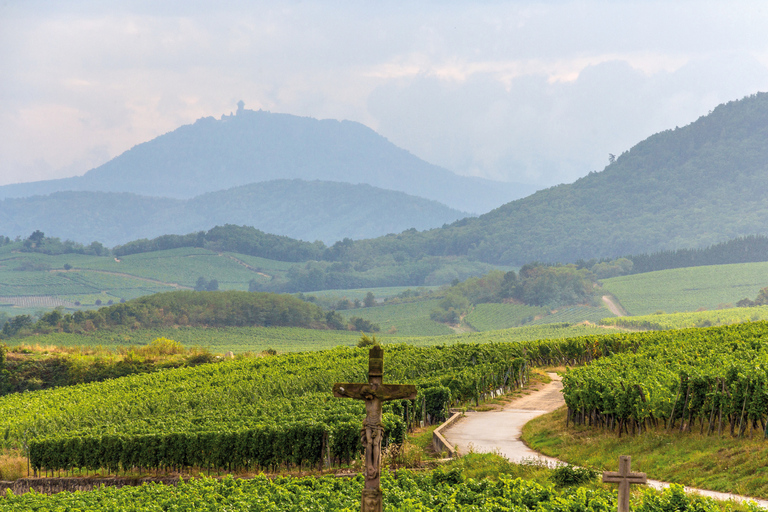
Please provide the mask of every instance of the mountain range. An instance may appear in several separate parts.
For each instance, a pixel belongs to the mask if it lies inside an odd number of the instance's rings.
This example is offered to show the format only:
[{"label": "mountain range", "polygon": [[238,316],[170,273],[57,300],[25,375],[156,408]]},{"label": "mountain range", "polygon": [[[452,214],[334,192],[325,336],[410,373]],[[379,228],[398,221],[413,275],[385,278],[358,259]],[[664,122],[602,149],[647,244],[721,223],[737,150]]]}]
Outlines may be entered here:
[{"label": "mountain range", "polygon": [[122,192],[67,191],[26,198],[8,198],[0,201],[0,224],[6,236],[26,236],[38,229],[49,235],[84,243],[96,240],[108,246],[123,244],[132,240],[207,230],[216,225],[232,224],[254,226],[265,232],[275,233],[306,241],[320,240],[329,245],[344,238],[371,238],[412,228],[423,230],[455,221],[469,215],[437,202],[368,185],[294,179],[263,182],[208,193],[189,199],[157,198]]},{"label": "mountain range", "polygon": [[458,210],[475,213],[484,213],[505,203],[532,193],[536,189],[528,185],[505,183],[459,175],[421,160],[360,123],[348,121],[325,120],[244,109],[241,102],[236,114],[204,118],[134,147],[108,162],[77,177],[0,186],[0,198],[18,198],[64,191],[124,192],[146,196],[188,199],[207,193],[253,183],[281,179],[320,180],[369,185],[388,190],[398,191],[436,201]]}]

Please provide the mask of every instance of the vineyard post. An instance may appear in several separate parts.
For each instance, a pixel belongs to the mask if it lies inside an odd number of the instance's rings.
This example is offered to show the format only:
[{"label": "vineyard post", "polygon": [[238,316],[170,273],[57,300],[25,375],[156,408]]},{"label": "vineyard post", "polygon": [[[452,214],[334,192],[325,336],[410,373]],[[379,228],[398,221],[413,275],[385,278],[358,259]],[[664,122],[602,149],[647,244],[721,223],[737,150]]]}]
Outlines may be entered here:
[{"label": "vineyard post", "polygon": [[750,381],[747,381],[747,387],[745,392],[745,396],[739,422],[739,429],[738,436],[740,439],[743,435],[744,427],[743,429],[743,424],[747,401],[748,397]]},{"label": "vineyard post", "polygon": [[[688,404],[688,400],[690,396],[690,383],[688,383],[688,385],[686,389],[686,397],[684,401],[680,429],[679,431],[682,433],[685,425],[685,415]],[[690,419],[690,413],[689,415],[689,421]],[[681,384],[682,386],[682,381]]]}]

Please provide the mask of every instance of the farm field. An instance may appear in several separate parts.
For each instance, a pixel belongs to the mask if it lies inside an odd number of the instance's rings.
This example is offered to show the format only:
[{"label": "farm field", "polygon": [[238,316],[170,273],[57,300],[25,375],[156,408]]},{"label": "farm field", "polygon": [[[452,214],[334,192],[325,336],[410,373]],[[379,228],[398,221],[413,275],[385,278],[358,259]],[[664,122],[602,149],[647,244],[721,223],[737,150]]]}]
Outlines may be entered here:
[{"label": "farm field", "polygon": [[[188,348],[197,347],[206,348],[215,354],[230,351],[236,354],[251,352],[257,353],[271,348],[280,352],[299,352],[325,350],[340,346],[354,346],[360,338],[360,333],[351,331],[320,330],[289,327],[232,327],[222,328],[178,327],[179,328],[102,331],[86,334],[57,333],[7,340],[10,346],[20,345],[101,347],[113,350],[119,347],[140,346],[147,345],[157,338],[164,337],[178,342]],[[449,345],[459,343],[513,342],[563,338],[606,333],[609,328],[583,325],[548,324],[540,326],[527,326],[496,331],[430,336],[402,336],[376,332],[376,338],[384,343],[404,343],[415,346]],[[621,328],[610,328],[610,332],[621,331]]]},{"label": "farm field", "polygon": [[[152,484],[140,487],[104,488],[84,493],[61,493],[51,496],[32,494],[8,497],[0,502],[0,511],[35,510],[133,510],[140,512],[167,510],[190,510],[217,512],[224,510],[234,512],[255,510],[325,512],[330,510],[349,512],[359,510],[362,478],[310,477],[280,477],[272,479],[262,475],[248,480],[229,477],[219,480],[205,477],[192,479],[175,486]],[[383,503],[385,510],[394,512],[476,510],[585,510],[606,511],[616,508],[616,494],[603,486],[553,488],[552,482],[517,478],[532,472],[526,468],[514,469],[508,465],[494,474],[492,467],[483,461],[486,467],[468,476],[458,460],[444,468],[425,472],[413,472],[405,470],[382,472]],[[676,512],[680,510],[695,510],[701,512],[713,512],[727,508],[707,498],[689,496],[677,487],[660,493],[650,492],[631,498],[631,509],[640,512]],[[488,476],[481,473],[485,468],[490,469]]]},{"label": "farm field", "polygon": [[352,317],[360,317],[379,325],[382,333],[399,336],[436,336],[454,333],[451,328],[444,324],[431,320],[430,312],[438,307],[440,299],[431,299],[399,304],[388,304],[380,306],[341,311],[340,313],[348,320]]},{"label": "farm field", "polygon": [[353,301],[357,299],[362,301],[368,292],[373,293],[377,300],[394,297],[409,290],[413,291],[424,292],[433,291],[442,287],[438,286],[423,286],[415,287],[401,286],[399,287],[378,287],[363,289],[342,289],[326,290],[310,292],[306,292],[306,295],[311,295],[321,297],[331,297],[346,298]]},{"label": "farm field", "polygon": [[[217,279],[221,290],[247,290],[250,279],[266,280],[275,274],[284,273],[293,264],[237,254],[213,252],[205,249],[183,248],[125,256],[118,261],[114,258],[71,254],[51,256],[43,254],[0,251],[0,310],[12,315],[33,313],[37,310],[48,309],[62,305],[68,310],[94,306],[96,299],[105,304],[110,300],[117,302],[123,299],[128,300],[145,295],[178,289],[193,288],[198,278]],[[36,301],[22,297],[45,297]],[[73,302],[80,302],[82,306],[75,306]]]},{"label": "farm field", "polygon": [[485,331],[510,328],[519,326],[524,323],[532,322],[537,315],[547,315],[549,309],[541,307],[531,306],[523,304],[511,304],[484,303],[476,305],[470,313],[466,315],[464,321],[473,328],[478,331]]},{"label": "farm field", "polygon": [[576,323],[586,321],[598,323],[601,319],[614,316],[605,306],[598,306],[598,307],[582,305],[574,305],[561,307],[555,310],[551,314],[538,319],[534,319],[531,323],[534,325],[541,325],[549,323],[565,322],[566,323]]},{"label": "farm field", "polygon": [[734,324],[755,321],[768,321],[768,306],[757,306],[755,307],[731,308],[709,311],[701,311],[646,315],[642,316],[605,318],[600,321],[600,325],[618,326],[633,329],[652,329],[656,330],[677,329],[696,327],[704,327]]},{"label": "farm field", "polygon": [[299,352],[329,349],[340,345],[345,346],[355,345],[360,337],[359,333],[351,331],[320,330],[289,327],[235,327],[215,328],[193,327],[108,331],[102,330],[87,334],[56,333],[10,340],[11,347],[17,344],[27,344],[45,346],[53,345],[114,348],[147,345],[157,338],[165,337],[178,342],[188,348],[195,347],[206,348],[214,353],[222,353],[230,351],[237,354],[247,352],[259,352],[269,349],[273,349],[279,352]]},{"label": "farm field", "polygon": [[700,308],[715,309],[722,305],[734,305],[743,298],[753,299],[761,288],[768,286],[768,262],[705,266],[675,269],[611,278],[602,281],[604,289],[612,293],[630,315],[648,315],[660,310],[668,313],[686,311],[694,311]]},{"label": "farm field", "polygon": [[[175,466],[263,468],[283,463],[317,463],[322,455],[324,441],[330,433],[330,448],[336,458],[349,458],[359,447],[359,423],[365,406],[359,401],[334,399],[330,391],[334,382],[356,382],[366,378],[368,350],[342,347],[327,351],[246,358],[27,393],[18,393],[0,397],[0,428],[5,434],[3,447],[19,449],[21,442],[28,443],[32,468],[62,469],[87,467],[91,470],[138,467],[151,468]],[[517,387],[527,378],[525,361],[520,357],[526,350],[551,358],[563,343],[556,340],[544,351],[539,342],[416,348],[403,345],[387,345],[385,373],[387,381],[416,384],[423,393],[426,410],[433,418],[445,417],[446,399],[459,404],[502,386]],[[406,424],[420,420],[423,409],[393,402],[385,407],[385,441],[401,442]],[[210,451],[190,450],[201,443],[211,446]]]}]

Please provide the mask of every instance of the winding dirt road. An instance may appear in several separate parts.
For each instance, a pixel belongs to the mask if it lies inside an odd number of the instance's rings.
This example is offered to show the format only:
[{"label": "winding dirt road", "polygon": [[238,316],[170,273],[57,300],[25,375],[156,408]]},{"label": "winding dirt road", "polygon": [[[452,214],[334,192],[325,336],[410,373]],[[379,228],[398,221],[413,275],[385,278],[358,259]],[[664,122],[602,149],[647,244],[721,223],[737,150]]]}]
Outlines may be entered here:
[{"label": "winding dirt road", "polygon": [[[513,462],[518,462],[528,459],[540,459],[552,464],[561,464],[559,460],[544,455],[529,448],[521,439],[522,427],[533,418],[554,411],[565,404],[562,394],[562,383],[558,374],[548,373],[552,381],[540,389],[517,399],[500,410],[483,412],[467,412],[465,416],[443,432],[444,437],[455,447],[460,454],[466,454],[471,450],[475,452],[491,452],[495,451]],[[768,500],[764,500],[731,494],[685,487],[686,492],[699,494],[719,500],[752,501],[756,502],[760,507],[768,509]],[[669,483],[648,479],[648,485],[656,489],[669,487]]]}]

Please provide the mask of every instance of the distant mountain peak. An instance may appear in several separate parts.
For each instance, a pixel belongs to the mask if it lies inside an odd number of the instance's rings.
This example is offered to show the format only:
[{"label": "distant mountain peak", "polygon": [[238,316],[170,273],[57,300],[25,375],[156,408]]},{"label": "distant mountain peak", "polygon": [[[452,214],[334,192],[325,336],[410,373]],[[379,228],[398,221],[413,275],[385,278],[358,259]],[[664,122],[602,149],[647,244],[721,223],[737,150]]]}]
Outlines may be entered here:
[{"label": "distant mountain peak", "polygon": [[216,118],[206,117],[136,146],[80,177],[0,187],[0,197],[21,197],[64,190],[84,190],[114,192],[128,192],[144,195],[189,198],[205,193],[250,183],[285,178],[361,183],[435,200],[462,211],[481,213],[533,192],[533,187],[460,176],[424,161],[392,143],[369,128],[357,122],[314,118],[246,109],[244,102],[239,101],[236,113]]}]

